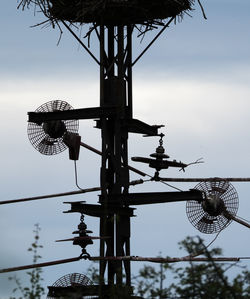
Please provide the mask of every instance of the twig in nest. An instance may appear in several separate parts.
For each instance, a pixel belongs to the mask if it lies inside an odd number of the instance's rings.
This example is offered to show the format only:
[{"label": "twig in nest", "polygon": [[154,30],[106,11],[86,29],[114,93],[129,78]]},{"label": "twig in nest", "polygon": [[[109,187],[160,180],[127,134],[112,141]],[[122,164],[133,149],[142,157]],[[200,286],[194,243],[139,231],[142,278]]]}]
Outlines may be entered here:
[{"label": "twig in nest", "polygon": [[204,8],[203,7],[200,1],[201,0],[197,0],[202,12],[204,19],[207,19]]},{"label": "twig in nest", "polygon": [[88,38],[88,47],[90,47],[90,38],[91,34],[93,31],[94,29],[95,31],[95,26],[91,26],[89,29],[89,30],[84,37],[84,38]]}]

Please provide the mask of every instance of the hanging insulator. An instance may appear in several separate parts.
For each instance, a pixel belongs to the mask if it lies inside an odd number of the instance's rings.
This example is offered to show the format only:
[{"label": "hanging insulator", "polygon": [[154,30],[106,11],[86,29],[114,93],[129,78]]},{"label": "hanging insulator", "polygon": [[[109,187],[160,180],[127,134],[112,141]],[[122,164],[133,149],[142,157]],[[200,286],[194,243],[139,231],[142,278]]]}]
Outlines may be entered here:
[{"label": "hanging insulator", "polygon": [[183,169],[188,166],[188,165],[181,162],[177,162],[176,160],[171,161],[167,160],[169,157],[166,153],[165,155],[165,150],[163,146],[163,140],[164,134],[160,134],[159,146],[156,148],[156,152],[151,154],[150,157],[154,158],[155,159],[140,157],[131,157],[132,161],[146,163],[152,168],[156,169],[157,174],[161,169],[167,169],[170,167],[177,167]]}]

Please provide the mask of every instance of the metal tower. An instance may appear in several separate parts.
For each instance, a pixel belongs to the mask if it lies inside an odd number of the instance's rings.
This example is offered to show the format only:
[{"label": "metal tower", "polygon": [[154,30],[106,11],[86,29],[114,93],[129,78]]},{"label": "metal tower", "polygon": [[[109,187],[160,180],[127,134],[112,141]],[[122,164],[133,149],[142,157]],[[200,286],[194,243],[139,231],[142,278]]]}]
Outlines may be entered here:
[{"label": "metal tower", "polygon": [[[132,93],[132,68],[135,63],[176,17],[191,8],[192,1],[187,0],[173,1],[140,1],[140,4],[133,0],[85,1],[75,1],[74,6],[63,1],[54,0],[48,1],[49,5],[44,4],[41,0],[36,0],[40,5],[44,5],[45,14],[53,24],[60,22],[73,34],[100,66],[100,107],[40,113],[34,112],[29,112],[29,122],[40,124],[58,120],[87,119],[97,119],[96,126],[101,130],[102,146],[102,158],[100,172],[100,179],[101,193],[99,197],[99,204],[93,205],[77,202],[71,203],[71,209],[67,212],[76,212],[100,218],[100,236],[110,238],[100,240],[100,256],[105,258],[100,261],[99,267],[100,281],[97,294],[100,298],[128,298],[132,297],[130,260],[108,260],[104,257],[116,257],[130,256],[130,218],[134,215],[132,206],[140,204],[147,204],[174,201],[183,201],[191,199],[201,200],[202,194],[198,191],[176,192],[148,193],[129,193],[130,182],[129,177],[128,154],[128,133],[137,133],[157,137],[160,126],[152,126],[133,118]],[[100,58],[96,59],[93,55],[74,33],[66,22],[92,23],[99,40]],[[145,32],[156,25],[162,27],[161,31],[133,63],[132,58],[132,34],[136,23],[146,27]],[[159,169],[164,168],[162,158],[156,153],[157,163],[162,165]],[[169,18],[167,22],[162,22],[165,18]],[[165,169],[173,165],[166,164]],[[26,4],[30,0],[23,0]],[[80,14],[81,8],[84,13]]]}]

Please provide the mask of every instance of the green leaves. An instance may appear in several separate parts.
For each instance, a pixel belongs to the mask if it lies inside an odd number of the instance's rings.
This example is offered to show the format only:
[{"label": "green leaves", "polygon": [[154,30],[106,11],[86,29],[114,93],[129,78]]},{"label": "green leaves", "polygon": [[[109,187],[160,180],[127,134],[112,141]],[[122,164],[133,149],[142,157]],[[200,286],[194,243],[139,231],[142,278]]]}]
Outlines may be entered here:
[{"label": "green leaves", "polygon": [[[233,279],[230,281],[225,272],[230,268],[237,267],[238,263],[232,264],[229,266],[225,263],[215,263],[213,257],[222,255],[222,249],[217,247],[210,250],[204,245],[204,241],[199,237],[188,237],[179,243],[180,249],[184,249],[188,254],[188,256],[204,255],[209,261],[205,263],[199,263],[190,261],[183,266],[179,267],[173,266],[169,264],[162,264],[157,267],[154,267],[146,265],[141,269],[139,271],[138,275],[133,277],[133,284],[135,288],[135,294],[147,298],[187,298],[191,299],[218,298],[236,299],[241,298],[250,298],[250,272],[245,269]],[[167,281],[169,277],[171,277],[172,284]]]},{"label": "green leaves", "polygon": [[[13,289],[13,293],[17,291],[23,295],[19,298],[20,299],[40,299],[45,293],[45,291],[41,284],[43,280],[42,275],[42,269],[40,268],[35,268],[32,270],[25,273],[29,276],[29,278],[30,286],[27,286],[23,287],[21,282],[20,279],[15,276],[9,278],[9,280],[13,280],[16,284],[16,288]],[[40,254],[38,254],[38,249],[42,248],[43,246],[39,244],[39,233],[41,229],[39,225],[40,224],[35,224],[35,229],[33,230],[34,234],[34,241],[28,249],[28,251],[32,253],[33,255],[33,263],[35,264],[42,258]],[[18,298],[15,297],[10,297],[10,299],[18,299]]]}]

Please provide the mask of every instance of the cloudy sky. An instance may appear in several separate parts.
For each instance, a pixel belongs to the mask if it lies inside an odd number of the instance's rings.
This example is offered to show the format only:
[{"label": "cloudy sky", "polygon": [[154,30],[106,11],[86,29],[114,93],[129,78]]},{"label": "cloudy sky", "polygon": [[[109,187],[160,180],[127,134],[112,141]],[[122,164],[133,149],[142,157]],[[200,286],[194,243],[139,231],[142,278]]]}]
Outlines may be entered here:
[{"label": "cloudy sky", "polygon": [[[189,163],[203,156],[205,164],[190,166],[184,174],[176,170],[162,171],[162,177],[249,177],[250,157],[250,100],[250,2],[246,0],[204,0],[203,4],[208,20],[203,19],[200,8],[196,5],[192,17],[186,16],[182,22],[170,27],[139,62],[134,66],[134,117],[151,124],[165,124],[162,132],[166,134],[164,145],[171,158]],[[80,47],[72,37],[65,31],[58,46],[59,31],[51,28],[29,27],[44,19],[38,12],[35,16],[32,9],[23,12],[16,9],[16,1],[2,0],[0,6],[0,53],[1,153],[0,158],[1,200],[20,198],[76,190],[73,164],[66,151],[56,156],[43,156],[32,147],[27,137],[27,111],[33,111],[42,104],[51,100],[66,100],[75,108],[99,106],[98,66]],[[70,237],[79,222],[79,214],[62,214],[68,207],[62,201],[85,200],[89,203],[96,203],[98,192],[88,195],[50,199],[32,202],[0,206],[0,268],[9,267],[31,263],[32,259],[27,250],[32,240],[34,223],[41,223],[42,262],[51,260],[79,256],[79,248],[70,244],[56,244],[53,240]],[[136,217],[132,219],[131,251],[133,255],[150,256],[164,255],[173,256],[184,256],[176,244],[188,235],[200,235],[208,244],[215,235],[202,235],[190,224],[186,216],[185,203],[170,204],[140,207],[135,211]],[[249,256],[249,230],[237,223],[233,223],[220,234],[214,245],[223,247],[225,256]],[[79,183],[83,189],[98,186],[100,158],[82,148],[78,167]],[[62,275],[72,272],[85,273],[88,262],[44,268],[44,285],[50,285]],[[157,138],[144,138],[138,135],[130,135],[129,156],[147,156],[153,152],[158,142]],[[80,121],[80,132],[83,141],[100,149],[100,132],[94,128],[94,121]],[[249,220],[250,209],[249,183],[235,183],[240,201],[238,215]],[[169,187],[160,183],[146,183],[137,187],[132,187],[130,192],[173,191]],[[10,296],[13,286],[7,282],[8,274],[0,275],[0,298],[4,299]],[[150,40],[155,33],[145,35],[143,42],[135,38],[134,45],[135,57]],[[98,236],[98,221],[86,216],[87,226]],[[130,163],[151,175],[154,171],[140,164]],[[196,184],[173,184],[185,191]],[[98,254],[98,242],[88,250],[93,255]],[[99,53],[94,37],[91,42],[93,51]],[[25,272],[18,272],[18,276],[25,280]],[[140,178],[132,174],[131,179]],[[138,265],[133,265],[133,269],[138,269]],[[242,264],[249,266],[249,261]]]}]

